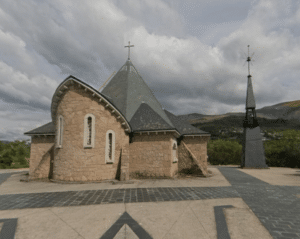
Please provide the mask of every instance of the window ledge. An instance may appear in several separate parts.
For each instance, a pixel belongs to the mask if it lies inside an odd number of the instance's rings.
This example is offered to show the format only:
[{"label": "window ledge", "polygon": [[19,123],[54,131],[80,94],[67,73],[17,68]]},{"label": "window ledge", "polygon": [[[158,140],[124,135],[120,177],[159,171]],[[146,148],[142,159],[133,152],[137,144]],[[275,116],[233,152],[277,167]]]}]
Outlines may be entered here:
[{"label": "window ledge", "polygon": [[84,148],[93,148],[93,146],[85,145]]},{"label": "window ledge", "polygon": [[106,164],[113,164],[113,162],[106,162]]}]

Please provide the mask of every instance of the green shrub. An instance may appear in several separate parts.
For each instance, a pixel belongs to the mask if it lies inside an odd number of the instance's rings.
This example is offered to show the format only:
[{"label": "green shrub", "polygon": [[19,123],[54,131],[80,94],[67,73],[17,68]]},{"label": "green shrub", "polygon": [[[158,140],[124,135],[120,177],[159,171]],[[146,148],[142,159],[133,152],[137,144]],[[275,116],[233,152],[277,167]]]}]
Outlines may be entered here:
[{"label": "green shrub", "polygon": [[289,167],[293,168],[296,167],[300,168],[300,132],[296,130],[284,130],[275,132],[281,137],[274,140],[266,141],[264,143],[265,152],[267,165],[273,167]]},{"label": "green shrub", "polygon": [[208,142],[208,148],[207,148],[209,160],[210,164],[215,165],[219,165],[237,164],[241,164],[242,147],[243,146],[236,141],[232,141],[219,139],[217,140],[212,140]]},{"label": "green shrub", "polygon": [[25,141],[20,141],[16,140],[18,141],[11,142],[7,144],[3,144],[0,140],[0,169],[21,168],[28,168],[29,166],[28,161],[25,159],[30,157],[30,146],[26,145]]}]

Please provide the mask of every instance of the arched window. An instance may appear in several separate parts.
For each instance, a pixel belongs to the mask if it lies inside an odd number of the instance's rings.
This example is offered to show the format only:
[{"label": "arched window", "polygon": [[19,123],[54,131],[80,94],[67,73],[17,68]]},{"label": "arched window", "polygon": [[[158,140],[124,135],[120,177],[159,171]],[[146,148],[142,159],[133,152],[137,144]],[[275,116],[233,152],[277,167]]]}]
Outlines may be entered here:
[{"label": "arched window", "polygon": [[84,147],[87,148],[92,148],[94,147],[95,131],[95,116],[92,114],[87,114],[84,119]]},{"label": "arched window", "polygon": [[112,133],[109,133],[109,160],[112,160]]},{"label": "arched window", "polygon": [[87,121],[88,125],[88,132],[87,141],[87,145],[91,145],[91,141],[92,131],[92,118],[90,117],[88,117],[88,123]]},{"label": "arched window", "polygon": [[172,145],[172,154],[173,162],[177,162],[178,161],[177,154],[177,144],[176,140],[173,140]]},{"label": "arched window", "polygon": [[112,163],[114,162],[115,152],[115,132],[112,130],[108,130],[106,134],[106,140],[105,157],[105,162],[108,163]]},{"label": "arched window", "polygon": [[62,147],[63,133],[63,116],[60,115],[58,118],[58,127],[57,142],[57,147],[61,148]]}]

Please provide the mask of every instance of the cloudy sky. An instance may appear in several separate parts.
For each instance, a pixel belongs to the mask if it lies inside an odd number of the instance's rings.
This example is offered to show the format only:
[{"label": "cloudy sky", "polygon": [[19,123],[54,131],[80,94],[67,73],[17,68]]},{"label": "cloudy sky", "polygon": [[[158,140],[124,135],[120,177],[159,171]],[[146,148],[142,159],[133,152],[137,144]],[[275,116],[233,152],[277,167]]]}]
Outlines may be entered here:
[{"label": "cloudy sky", "polygon": [[67,76],[72,75],[98,89],[114,71],[118,71],[127,59],[127,48],[123,48],[130,41],[134,46],[131,50],[131,60],[164,108],[177,115],[190,113],[219,114],[230,112],[244,112],[248,69],[244,59],[250,44],[250,53],[254,52],[251,71],[257,108],[282,102],[300,99],[300,2],[296,0],[225,0],[142,0],[99,0],[95,1],[67,0],[0,0],[0,140],[30,139],[23,133],[51,121],[50,111],[51,99],[57,87]]}]

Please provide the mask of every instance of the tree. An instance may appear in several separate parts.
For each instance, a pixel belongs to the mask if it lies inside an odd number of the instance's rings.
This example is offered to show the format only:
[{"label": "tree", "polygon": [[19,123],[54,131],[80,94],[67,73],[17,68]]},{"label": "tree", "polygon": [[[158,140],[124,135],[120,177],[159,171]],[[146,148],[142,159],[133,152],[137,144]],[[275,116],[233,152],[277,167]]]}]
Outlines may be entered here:
[{"label": "tree", "polygon": [[219,139],[217,140],[209,141],[208,146],[208,151],[209,161],[212,165],[216,165],[221,164],[221,165],[234,164],[240,164],[241,162],[242,146],[236,141],[232,141]]},{"label": "tree", "polygon": [[274,131],[270,134],[274,135],[274,140],[264,142],[265,152],[267,164],[270,166],[281,167],[300,167],[300,132],[297,130],[282,130],[280,131]]}]

